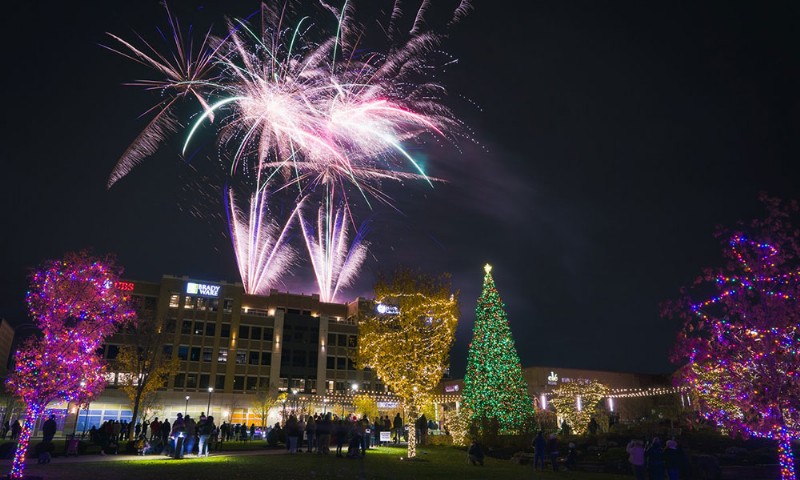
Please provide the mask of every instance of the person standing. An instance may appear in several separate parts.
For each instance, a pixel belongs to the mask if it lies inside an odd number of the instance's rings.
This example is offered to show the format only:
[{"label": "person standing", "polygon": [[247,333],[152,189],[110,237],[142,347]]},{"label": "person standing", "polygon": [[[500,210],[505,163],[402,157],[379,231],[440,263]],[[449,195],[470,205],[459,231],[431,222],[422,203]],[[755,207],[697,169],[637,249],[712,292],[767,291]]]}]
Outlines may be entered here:
[{"label": "person standing", "polygon": [[317,452],[323,454],[328,455],[331,437],[332,424],[331,413],[327,413],[317,424],[317,438],[318,445]]},{"label": "person standing", "polygon": [[316,432],[316,422],[313,416],[309,415],[306,424],[307,448],[306,452],[309,453],[313,452]]},{"label": "person standing", "polygon": [[398,444],[401,436],[403,432],[403,421],[401,417],[399,411],[394,418],[393,427],[395,431],[395,444]]},{"label": "person standing", "polygon": [[12,423],[11,430],[11,440],[18,440],[21,430],[21,425],[19,419],[17,419],[13,425]]},{"label": "person standing", "polygon": [[533,467],[536,471],[537,466],[541,465],[541,470],[545,471],[546,453],[547,448],[546,441],[541,430],[540,430],[533,442],[534,450],[534,458]]},{"label": "person standing", "polygon": [[158,438],[161,438],[161,434],[160,430],[161,424],[158,419],[158,417],[155,417],[153,421],[150,424],[150,430],[151,432],[150,439],[151,443],[154,439]]},{"label": "person standing", "polygon": [[631,440],[625,449],[629,455],[629,461],[632,466],[636,480],[645,480],[645,454],[642,441],[638,440]]},{"label": "person standing", "polygon": [[43,438],[43,442],[47,443],[52,442],[53,439],[57,430],[57,424],[55,419],[55,415],[51,414],[48,420],[45,421],[42,427]]},{"label": "person standing", "polygon": [[557,435],[554,433],[550,435],[547,446],[548,452],[552,463],[553,471],[558,471],[558,458],[559,452]]},{"label": "person standing", "polygon": [[647,467],[650,480],[664,480],[665,472],[665,466],[662,445],[658,437],[654,437],[652,442],[646,450],[645,455],[647,459]]},{"label": "person standing", "polygon": [[209,415],[197,425],[199,435],[198,456],[203,456],[207,457],[209,452],[209,440],[215,428],[213,416]]},{"label": "person standing", "polygon": [[669,480],[677,480],[679,479],[682,460],[682,456],[678,449],[678,443],[674,440],[668,440],[666,443],[666,448],[664,451],[664,462]]},{"label": "person standing", "polygon": [[196,421],[187,414],[184,420],[185,430],[185,435],[186,435],[184,444],[186,456],[190,455],[193,451],[196,441],[196,432],[197,434]]}]

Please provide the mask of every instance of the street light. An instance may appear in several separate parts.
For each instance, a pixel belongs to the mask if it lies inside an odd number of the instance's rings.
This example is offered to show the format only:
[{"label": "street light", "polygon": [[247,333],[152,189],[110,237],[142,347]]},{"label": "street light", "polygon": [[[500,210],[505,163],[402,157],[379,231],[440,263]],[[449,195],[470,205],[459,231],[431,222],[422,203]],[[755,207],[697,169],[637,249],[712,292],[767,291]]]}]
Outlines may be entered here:
[{"label": "street light", "polygon": [[184,416],[185,417],[188,411],[188,405],[190,397],[188,394],[185,398],[186,402]]},{"label": "street light", "polygon": [[207,408],[206,415],[210,416],[210,410],[211,396],[214,390],[214,388],[212,387],[208,387],[208,403]]}]

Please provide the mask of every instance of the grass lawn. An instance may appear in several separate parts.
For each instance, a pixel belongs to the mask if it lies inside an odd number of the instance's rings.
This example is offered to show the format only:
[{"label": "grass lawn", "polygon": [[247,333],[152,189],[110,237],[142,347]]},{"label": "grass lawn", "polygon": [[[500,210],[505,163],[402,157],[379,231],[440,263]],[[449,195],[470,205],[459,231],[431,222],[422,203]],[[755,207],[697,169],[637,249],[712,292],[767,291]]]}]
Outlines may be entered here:
[{"label": "grass lawn", "polygon": [[532,472],[530,465],[520,466],[507,461],[487,458],[485,467],[478,467],[467,464],[465,451],[450,447],[429,447],[417,450],[420,461],[411,462],[399,459],[406,453],[404,448],[385,447],[368,450],[365,460],[353,460],[305,453],[293,455],[283,454],[228,456],[217,456],[176,460],[158,456],[128,460],[97,462],[85,461],[70,463],[55,457],[49,465],[28,464],[26,474],[40,476],[48,480],[77,480],[110,478],[116,480],[139,480],[153,478],[176,480],[199,480],[240,479],[255,480],[259,478],[290,479],[395,479],[399,480],[442,479],[489,479],[493,480],[533,478],[547,480],[621,480],[629,477],[616,475],[576,472]]}]

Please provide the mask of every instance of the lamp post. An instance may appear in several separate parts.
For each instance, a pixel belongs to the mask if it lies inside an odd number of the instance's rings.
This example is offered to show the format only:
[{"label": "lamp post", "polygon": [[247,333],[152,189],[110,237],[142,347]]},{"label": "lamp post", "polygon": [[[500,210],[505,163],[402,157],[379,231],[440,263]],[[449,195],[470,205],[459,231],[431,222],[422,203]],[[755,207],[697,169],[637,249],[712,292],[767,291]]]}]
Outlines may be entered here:
[{"label": "lamp post", "polygon": [[188,394],[185,398],[186,402],[185,407],[184,417],[185,417],[188,411],[188,405],[190,397]]},{"label": "lamp post", "polygon": [[210,416],[210,412],[211,396],[214,390],[214,388],[212,387],[208,387],[208,403],[206,413],[206,415]]}]

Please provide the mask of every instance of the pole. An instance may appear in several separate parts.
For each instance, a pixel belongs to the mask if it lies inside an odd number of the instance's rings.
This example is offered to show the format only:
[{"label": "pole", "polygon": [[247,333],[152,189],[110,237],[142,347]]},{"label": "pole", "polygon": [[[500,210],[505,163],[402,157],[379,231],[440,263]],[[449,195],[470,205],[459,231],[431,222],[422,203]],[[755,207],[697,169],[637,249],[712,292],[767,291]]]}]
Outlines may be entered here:
[{"label": "pole", "polygon": [[190,396],[187,395],[185,398],[186,402],[185,408],[184,417],[187,415],[188,409],[188,405],[190,397]]},{"label": "pole", "polygon": [[211,396],[214,389],[212,388],[214,387],[209,387],[208,390],[208,403],[206,413],[207,416],[210,416],[211,411],[210,413]]},{"label": "pole", "polygon": [[87,402],[86,408],[85,410],[86,412],[84,420],[84,429],[82,435],[82,437],[85,437],[88,421],[88,416],[90,404],[90,402]]}]

